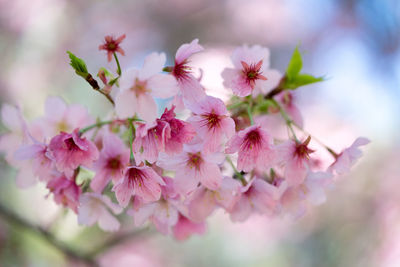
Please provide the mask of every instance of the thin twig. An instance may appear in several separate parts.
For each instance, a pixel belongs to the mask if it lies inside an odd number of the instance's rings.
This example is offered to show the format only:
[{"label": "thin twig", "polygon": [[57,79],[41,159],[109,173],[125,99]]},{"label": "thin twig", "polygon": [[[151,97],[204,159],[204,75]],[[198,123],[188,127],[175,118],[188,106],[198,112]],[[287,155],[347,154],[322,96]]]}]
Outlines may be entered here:
[{"label": "thin twig", "polygon": [[90,84],[93,89],[93,90],[97,91],[106,97],[110,103],[114,106],[115,106],[115,103],[111,96],[105,92],[101,90],[98,84],[98,83],[93,77],[90,73],[88,73],[85,80]]}]

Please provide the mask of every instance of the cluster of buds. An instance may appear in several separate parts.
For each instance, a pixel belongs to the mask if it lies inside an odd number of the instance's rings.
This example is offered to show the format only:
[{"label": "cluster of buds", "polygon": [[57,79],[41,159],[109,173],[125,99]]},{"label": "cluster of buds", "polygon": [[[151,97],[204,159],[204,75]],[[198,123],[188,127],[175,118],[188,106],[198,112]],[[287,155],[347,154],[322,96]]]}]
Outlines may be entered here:
[{"label": "cluster of buds", "polygon": [[[149,221],[163,234],[170,234],[181,241],[194,233],[202,234],[206,228],[206,219],[217,209],[222,209],[228,213],[232,221],[244,221],[255,213],[276,216],[288,215],[293,218],[302,216],[310,204],[319,205],[325,200],[325,191],[333,185],[336,176],[346,174],[361,155],[359,147],[368,144],[368,139],[360,138],[339,154],[324,144],[310,148],[315,138],[303,130],[303,120],[291,92],[301,86],[322,81],[323,78],[301,73],[302,63],[301,55],[296,47],[285,74],[269,68],[269,49],[259,46],[244,46],[236,48],[232,55],[233,67],[222,71],[225,86],[234,93],[228,103],[207,94],[199,78],[192,73],[191,56],[204,50],[197,39],[180,47],[176,53],[174,66],[166,66],[166,54],[152,53],[146,57],[142,68],[122,71],[116,53],[125,54],[120,45],[124,35],[116,39],[108,35],[99,49],[107,51],[108,61],[114,57],[117,67],[116,75],[102,67],[97,74],[104,85],[101,89],[95,78],[88,72],[85,62],[70,52],[71,67],[97,91],[106,97],[113,106],[106,120],[93,120],[85,108],[79,105],[68,105],[59,97],[49,97],[45,103],[45,115],[29,123],[24,119],[20,108],[5,104],[2,109],[2,119],[9,132],[0,137],[0,150],[5,152],[8,163],[18,169],[17,184],[21,187],[28,187],[39,181],[46,184],[56,203],[73,210],[77,215],[79,224],[90,225],[97,223],[105,231],[118,231],[121,222],[114,216],[125,211],[138,227]],[[328,150],[333,159],[325,165],[314,153],[316,149]],[[167,106],[162,114],[158,115],[159,98],[166,99]]]}]

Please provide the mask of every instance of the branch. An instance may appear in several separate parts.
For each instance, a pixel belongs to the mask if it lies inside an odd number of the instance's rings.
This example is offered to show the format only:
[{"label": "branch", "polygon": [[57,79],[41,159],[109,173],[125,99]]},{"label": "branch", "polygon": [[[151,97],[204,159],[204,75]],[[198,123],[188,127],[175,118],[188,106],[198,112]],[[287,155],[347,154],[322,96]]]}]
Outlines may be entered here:
[{"label": "branch", "polygon": [[52,234],[50,232],[39,226],[37,226],[27,221],[0,204],[0,216],[7,220],[11,224],[15,224],[32,232],[44,238],[48,243],[52,245],[65,255],[71,259],[77,260],[90,266],[97,267],[98,265],[94,259],[94,258],[89,255],[84,254],[74,250],[69,246],[63,242],[59,240]]}]

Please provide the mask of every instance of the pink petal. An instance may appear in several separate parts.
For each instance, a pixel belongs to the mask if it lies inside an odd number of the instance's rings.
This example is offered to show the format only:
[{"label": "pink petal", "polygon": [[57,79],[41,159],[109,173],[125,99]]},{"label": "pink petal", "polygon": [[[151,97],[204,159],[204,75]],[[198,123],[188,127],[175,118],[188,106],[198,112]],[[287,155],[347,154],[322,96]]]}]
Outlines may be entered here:
[{"label": "pink petal", "polygon": [[138,76],[139,80],[143,81],[147,80],[154,75],[161,72],[164,66],[166,61],[166,57],[165,53],[159,53],[153,52],[145,58],[143,67],[139,70],[139,74]]},{"label": "pink petal", "polygon": [[172,75],[161,74],[157,74],[149,78],[149,79],[147,83],[148,88],[151,89],[151,93],[154,97],[163,98],[167,98],[175,96],[178,93],[179,89],[178,84],[176,80]]},{"label": "pink petal", "polygon": [[133,117],[137,111],[138,109],[138,100],[136,97],[135,93],[129,90],[124,90],[126,91],[120,91],[117,95],[115,99],[115,109],[117,114],[119,118],[124,118]]},{"label": "pink petal", "polygon": [[204,48],[200,45],[198,43],[199,40],[198,39],[194,39],[191,43],[187,44],[187,43],[180,46],[177,51],[176,53],[175,60],[176,63],[179,64],[183,62],[189,58],[192,54],[200,52],[204,50]]},{"label": "pink petal", "polygon": [[144,120],[149,122],[154,121],[157,117],[157,106],[155,101],[151,96],[147,94],[139,95],[139,96],[137,100],[137,112],[140,118]]}]

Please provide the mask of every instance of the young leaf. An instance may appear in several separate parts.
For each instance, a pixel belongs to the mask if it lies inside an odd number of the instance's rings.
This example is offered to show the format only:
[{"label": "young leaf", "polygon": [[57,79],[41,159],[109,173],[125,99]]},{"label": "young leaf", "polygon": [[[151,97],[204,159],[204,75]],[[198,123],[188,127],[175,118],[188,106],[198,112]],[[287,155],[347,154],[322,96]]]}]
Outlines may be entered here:
[{"label": "young leaf", "polygon": [[297,85],[300,86],[301,86],[318,82],[322,81],[325,79],[322,77],[316,77],[309,74],[300,74],[296,76],[295,80]]},{"label": "young leaf", "polygon": [[293,90],[301,86],[302,86],[318,82],[324,81],[324,78],[322,77],[315,77],[309,74],[299,74],[293,78],[291,79],[293,80],[286,80],[284,86],[284,87],[288,89]]},{"label": "young leaf", "polygon": [[299,51],[297,45],[293,53],[290,61],[286,71],[286,75],[289,80],[291,80],[297,76],[300,72],[302,68],[302,60],[301,55]]},{"label": "young leaf", "polygon": [[75,70],[76,74],[84,78],[85,80],[88,75],[88,72],[86,64],[81,58],[79,58],[69,51],[66,52],[69,54],[70,61],[71,59],[70,64],[73,68]]}]

